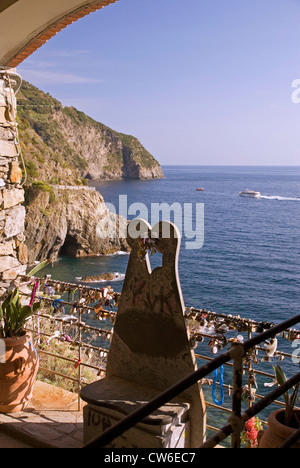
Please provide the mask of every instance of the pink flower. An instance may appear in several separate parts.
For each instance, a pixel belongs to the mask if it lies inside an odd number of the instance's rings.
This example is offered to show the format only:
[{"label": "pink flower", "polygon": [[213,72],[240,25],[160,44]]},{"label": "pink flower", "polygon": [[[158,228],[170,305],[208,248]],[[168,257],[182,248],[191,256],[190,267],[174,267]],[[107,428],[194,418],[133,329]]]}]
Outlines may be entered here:
[{"label": "pink flower", "polygon": [[251,447],[256,447],[257,445],[258,430],[256,429],[255,418],[253,417],[245,423],[245,428],[246,436],[251,444]]},{"label": "pink flower", "polygon": [[245,430],[246,432],[250,431],[255,428],[255,419],[254,417],[250,419],[245,423]]}]

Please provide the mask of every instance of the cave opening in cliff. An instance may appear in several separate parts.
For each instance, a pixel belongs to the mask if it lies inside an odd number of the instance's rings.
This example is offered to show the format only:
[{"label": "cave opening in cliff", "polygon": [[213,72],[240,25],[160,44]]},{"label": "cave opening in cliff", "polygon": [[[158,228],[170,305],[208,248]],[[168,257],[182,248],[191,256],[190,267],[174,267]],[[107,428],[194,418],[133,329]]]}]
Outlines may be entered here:
[{"label": "cave opening in cliff", "polygon": [[73,236],[69,235],[67,235],[64,243],[60,250],[59,255],[73,257],[77,257],[80,249],[80,246],[77,241]]}]

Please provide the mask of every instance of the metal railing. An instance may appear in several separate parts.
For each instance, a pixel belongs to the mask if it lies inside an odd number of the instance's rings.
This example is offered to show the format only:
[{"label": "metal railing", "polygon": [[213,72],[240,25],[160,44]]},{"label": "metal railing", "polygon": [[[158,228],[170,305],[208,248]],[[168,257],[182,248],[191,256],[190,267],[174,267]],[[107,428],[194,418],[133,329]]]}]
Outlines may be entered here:
[{"label": "metal railing", "polygon": [[229,361],[233,361],[233,388],[232,411],[227,424],[220,430],[198,448],[212,448],[231,435],[231,448],[240,448],[240,436],[246,421],[257,414],[263,409],[270,405],[274,400],[284,394],[292,387],[300,382],[300,373],[297,374],[284,384],[276,389],[242,414],[241,400],[243,384],[243,359],[247,353],[259,344],[294,326],[300,322],[300,315],[298,315],[248,340],[244,343],[233,344],[230,350],[222,354],[159,395],[143,406],[129,415],[109,429],[105,431],[98,437],[86,444],[84,448],[89,448],[104,447],[128,430],[133,427],[159,408],[175,398],[191,386],[195,384],[215,370]]},{"label": "metal railing", "polygon": [[[61,289],[62,295],[68,290],[73,298],[62,300],[57,298],[57,294],[50,297],[37,294],[37,298],[43,305],[42,309],[32,317],[25,328],[33,335],[34,342],[40,356],[53,358],[57,361],[65,361],[68,365],[71,374],[59,372],[55,367],[51,368],[40,365],[39,370],[42,374],[60,377],[74,384],[75,390],[78,394],[78,412],[82,407],[80,393],[82,386],[88,383],[83,374],[85,369],[92,371],[92,376],[88,377],[96,380],[106,374],[106,359],[110,340],[112,335],[112,330],[89,324],[84,321],[84,316],[95,312],[94,308],[83,301],[83,296],[90,294],[102,294],[102,289],[54,280],[47,278],[45,285]],[[104,322],[108,319],[113,324],[117,313],[110,309],[102,307],[97,316],[98,321]],[[62,342],[68,347],[72,347],[72,357],[67,356],[62,353],[58,354],[53,345],[54,353],[48,343]],[[33,284],[36,280],[43,281],[37,278],[22,277],[24,281],[29,279]],[[92,359],[86,357],[89,352],[93,354],[93,363],[88,362]],[[54,304],[58,305],[59,310],[55,311]],[[75,289],[78,293],[75,298]],[[30,297],[30,293],[24,294]],[[76,304],[76,311],[73,310]],[[99,340],[103,343],[98,344]]]},{"label": "metal railing", "polygon": [[[76,305],[76,315],[71,322],[73,330],[77,330],[66,344],[74,348],[73,356],[70,358],[39,346],[40,341],[53,339],[53,334],[41,330],[39,326],[39,320],[47,320],[60,328],[61,332],[54,337],[59,340],[64,338],[63,328],[66,323],[65,318],[70,316],[68,314],[61,316],[52,312],[51,314],[39,313],[31,324],[31,328],[37,344],[38,352],[43,355],[66,361],[70,369],[76,368],[76,373],[71,375],[41,366],[39,370],[46,374],[52,374],[74,382],[78,396],[78,411],[83,406],[80,397],[81,388],[87,383],[83,374],[85,368],[90,369],[94,374],[94,380],[105,376],[105,357],[109,351],[106,339],[111,338],[113,330],[105,329],[97,324],[91,325],[85,322],[84,315],[89,314],[94,314],[94,306],[80,301],[85,296],[90,297],[96,294],[101,295],[102,288],[93,288],[76,284],[53,280],[48,277],[43,281],[44,286],[49,285],[57,288],[63,292],[68,292],[68,299],[62,301],[63,305],[70,308],[70,315]],[[188,323],[201,324],[204,316],[209,321],[214,321],[219,325],[232,321],[236,322],[238,331],[245,332],[249,339],[244,343],[234,344],[232,349],[215,358],[195,352],[199,369],[198,370],[200,376],[197,380],[202,380],[202,388],[209,374],[223,365],[231,369],[235,375],[235,349],[242,349],[246,354],[250,342],[257,350],[265,351],[265,348],[259,347],[260,344],[279,333],[283,332],[284,337],[292,341],[300,337],[300,331],[290,328],[299,322],[298,316],[281,324],[279,332],[274,324],[266,322],[259,322],[230,315],[220,314],[204,310],[187,307],[185,312]],[[273,379],[274,375],[254,368],[251,361],[242,363],[241,373],[248,373],[248,412],[254,407],[251,397],[251,388],[250,373],[260,376],[264,376]],[[210,339],[215,339],[217,334],[200,332],[197,328],[191,335],[192,347],[203,341],[204,337]],[[116,317],[116,311],[102,308],[101,312],[96,314],[96,318],[102,320],[109,319],[112,327]],[[90,343],[86,341],[87,333],[106,338],[105,348],[97,343]],[[232,408],[227,408],[222,405],[212,403],[206,399],[206,404],[208,408],[221,410],[225,415],[232,412]],[[97,362],[85,362],[84,358],[86,354],[91,352],[98,356],[102,353],[102,359]],[[52,308],[55,299],[45,295],[39,298],[46,306],[48,310]],[[275,355],[281,359],[292,355],[276,349]],[[265,333],[256,335],[255,340],[262,337],[253,345],[253,330],[259,333],[260,329],[267,329]],[[233,385],[223,384],[229,393],[235,394],[235,385],[233,381]],[[256,393],[255,398],[260,400],[258,404],[263,405],[266,400],[264,396]],[[220,429],[208,424],[207,428],[218,434]],[[273,402],[278,405],[284,405],[274,397]],[[120,293],[114,293],[116,298],[120,297]],[[203,366],[201,365],[203,361],[209,361]],[[77,298],[73,293],[77,289]],[[29,278],[34,282],[36,278]],[[268,424],[262,420],[263,424]]]}]

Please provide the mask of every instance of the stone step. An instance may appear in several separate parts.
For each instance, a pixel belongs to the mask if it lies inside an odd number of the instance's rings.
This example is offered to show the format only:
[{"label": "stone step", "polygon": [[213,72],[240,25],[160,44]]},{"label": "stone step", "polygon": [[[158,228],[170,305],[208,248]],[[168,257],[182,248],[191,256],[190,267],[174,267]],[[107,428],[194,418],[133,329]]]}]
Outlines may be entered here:
[{"label": "stone step", "polygon": [[81,448],[83,444],[83,417],[82,410],[78,411],[78,395],[45,383],[37,381],[34,388],[33,397],[29,407],[24,411],[18,413],[0,414],[0,447],[9,447],[13,444],[17,447],[25,446],[35,448]]}]

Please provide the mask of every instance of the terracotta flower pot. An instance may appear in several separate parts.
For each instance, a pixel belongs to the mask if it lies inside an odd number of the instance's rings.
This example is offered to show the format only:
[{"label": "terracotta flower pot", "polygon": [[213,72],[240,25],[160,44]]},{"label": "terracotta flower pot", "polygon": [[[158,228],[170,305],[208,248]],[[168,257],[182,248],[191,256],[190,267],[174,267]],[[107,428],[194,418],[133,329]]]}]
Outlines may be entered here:
[{"label": "terracotta flower pot", "polygon": [[[268,419],[268,423],[269,427],[263,434],[260,440],[259,444],[259,448],[277,448],[291,436],[296,430],[295,428],[289,427],[283,424],[284,418],[284,411],[282,408],[271,413]],[[292,446],[292,448],[300,448],[300,441]],[[300,411],[296,411],[299,418],[300,418]]]},{"label": "terracotta flower pot", "polygon": [[6,413],[15,412],[24,410],[28,405],[32,397],[33,387],[37,374],[39,363],[38,355],[33,346],[31,333],[27,333],[22,336],[17,338],[8,338],[3,340],[6,346],[5,359],[5,363],[0,363],[0,413]]}]

